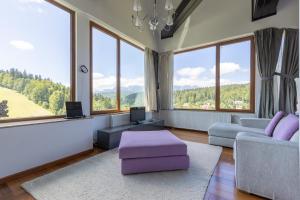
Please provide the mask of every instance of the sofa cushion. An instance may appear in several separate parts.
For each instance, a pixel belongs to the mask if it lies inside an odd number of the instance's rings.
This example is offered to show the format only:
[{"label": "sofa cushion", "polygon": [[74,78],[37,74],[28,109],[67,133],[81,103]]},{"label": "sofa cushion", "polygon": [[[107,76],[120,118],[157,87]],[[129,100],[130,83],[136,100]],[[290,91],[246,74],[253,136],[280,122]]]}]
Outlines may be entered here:
[{"label": "sofa cushion", "polygon": [[299,128],[299,118],[292,114],[289,114],[289,115],[283,118],[277,125],[273,133],[273,137],[274,139],[283,140],[290,140],[291,138],[294,134]]},{"label": "sofa cushion", "polygon": [[268,125],[272,119],[264,118],[255,118],[251,117],[253,118],[240,118],[240,122],[239,123],[240,125],[245,127],[254,128],[265,129]]},{"label": "sofa cushion", "polygon": [[252,137],[265,138],[270,138],[271,140],[271,138],[263,134],[261,134],[250,132],[240,132],[239,131],[238,136],[248,136]]},{"label": "sofa cushion", "polygon": [[214,136],[210,135],[208,138],[208,140],[209,144],[213,145],[226,147],[233,148],[233,146],[235,139],[231,138],[229,138]]},{"label": "sofa cushion", "polygon": [[272,137],[273,133],[273,132],[275,128],[279,122],[284,116],[284,112],[280,111],[279,112],[278,111],[269,123],[265,130],[265,134],[270,137]]},{"label": "sofa cushion", "polygon": [[209,128],[208,133],[211,137],[212,136],[235,139],[238,132],[252,132],[260,134],[264,134],[264,129],[260,129],[254,128],[244,127],[238,124],[222,123],[215,123]]},{"label": "sofa cushion", "polygon": [[121,140],[119,147],[119,159],[138,158],[160,157],[169,156],[183,156],[187,155],[187,145],[173,134],[166,130],[159,131],[126,131],[122,133]]},{"label": "sofa cushion", "polygon": [[299,142],[299,129],[292,137],[290,140],[292,142],[300,143]]}]

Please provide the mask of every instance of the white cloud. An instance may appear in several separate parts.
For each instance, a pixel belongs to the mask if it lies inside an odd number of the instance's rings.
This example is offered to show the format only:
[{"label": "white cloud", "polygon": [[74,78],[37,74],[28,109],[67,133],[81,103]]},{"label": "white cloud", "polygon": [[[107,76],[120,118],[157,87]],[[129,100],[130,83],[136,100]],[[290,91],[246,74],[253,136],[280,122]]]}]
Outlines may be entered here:
[{"label": "white cloud", "polygon": [[250,82],[248,81],[233,81],[226,79],[220,79],[220,85],[225,85],[240,84],[246,84]]},{"label": "white cloud", "polygon": [[[179,78],[181,79],[174,79],[174,86],[177,88],[187,89],[194,88],[198,88],[213,87],[216,85],[215,80],[216,79],[209,79],[205,78],[197,80],[193,80],[184,78]],[[245,84],[250,82],[248,81],[233,81],[226,79],[220,79],[220,85],[224,85],[239,84]]]},{"label": "white cloud", "polygon": [[185,78],[181,78],[179,79],[174,79],[174,85],[177,87],[187,88],[204,87],[210,87],[215,86],[215,79],[196,79],[198,80]]},{"label": "white cloud", "polygon": [[10,44],[16,48],[22,50],[34,50],[34,46],[29,42],[20,40],[13,40],[9,42],[11,43]]},{"label": "white cloud", "polygon": [[45,12],[45,10],[41,8],[37,8],[36,11],[40,14],[46,13]]},{"label": "white cloud", "polygon": [[[176,72],[177,76],[174,76],[174,85],[176,89],[182,88],[180,89],[198,88],[209,87],[213,87],[216,85],[215,80],[215,75],[214,77],[216,66],[215,66],[209,70],[214,75],[208,74],[206,73],[206,69],[201,67],[193,68],[183,68],[177,71]],[[244,72],[246,70],[241,69],[240,65],[235,63],[221,63],[221,72],[220,70],[221,75],[240,72]],[[220,79],[220,85],[240,84],[249,83],[246,81],[234,81],[227,79]],[[202,75],[203,73],[205,73],[206,74]],[[201,74],[202,76],[200,77]]]},{"label": "white cloud", "polygon": [[174,77],[174,85],[177,87],[187,88],[192,87],[209,87],[214,85],[215,81],[214,79],[209,79],[206,77],[200,77],[202,74],[206,72],[206,69],[203,67],[195,67],[193,68],[189,67],[185,67],[187,68],[182,68],[178,70],[175,72],[177,76]]},{"label": "white cloud", "polygon": [[116,86],[116,77],[112,76],[107,76],[106,78],[103,74],[99,73],[93,73],[93,87],[94,91],[101,91],[109,89],[114,89]]},{"label": "white cloud", "polygon": [[191,79],[197,79],[200,75],[206,71],[206,69],[202,67],[197,67],[193,68],[189,67],[185,67],[187,68],[182,68],[176,71],[176,72],[179,76]]},{"label": "white cloud", "polygon": [[[94,91],[101,91],[114,89],[116,86],[116,77],[114,76],[104,76],[103,74],[99,73],[93,73],[93,85]],[[138,77],[136,78],[129,79],[127,78],[121,78],[121,86],[123,87],[140,86],[144,86],[144,77]]]},{"label": "white cloud", "polygon": [[[220,63],[220,74],[222,75],[229,74],[235,72],[237,72],[241,70],[241,68],[239,64],[235,63],[227,62],[229,63]],[[215,74],[216,68],[216,66],[215,66],[211,69],[211,73]]]},{"label": "white cloud", "polygon": [[144,86],[144,77],[136,77],[138,78],[129,79],[125,78],[121,78],[121,87],[125,87],[138,86]]}]

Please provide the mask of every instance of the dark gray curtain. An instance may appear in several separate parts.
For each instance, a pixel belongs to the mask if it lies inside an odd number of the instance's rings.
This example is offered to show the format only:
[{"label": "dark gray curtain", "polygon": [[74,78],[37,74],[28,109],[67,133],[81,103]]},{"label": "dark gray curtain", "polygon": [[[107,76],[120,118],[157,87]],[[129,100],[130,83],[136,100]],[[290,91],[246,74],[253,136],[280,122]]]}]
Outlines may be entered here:
[{"label": "dark gray curtain", "polygon": [[283,50],[282,65],[282,69],[280,75],[279,73],[280,79],[279,105],[280,110],[284,111],[288,113],[295,113],[297,104],[297,92],[295,78],[299,77],[299,31],[295,29],[285,29],[285,37]]},{"label": "dark gray curtain", "polygon": [[268,29],[260,30],[255,32],[255,40],[256,46],[257,62],[259,73],[261,77],[261,90],[259,110],[258,116],[264,118],[269,118],[273,117],[274,113],[274,106],[273,83],[273,77],[275,72],[279,54],[280,50],[281,43],[283,30],[275,28],[266,28]]},{"label": "dark gray curtain", "polygon": [[152,51],[154,64],[155,79],[156,89],[157,104],[157,108],[156,111],[158,112],[160,109],[160,103],[159,88],[159,68],[158,70],[159,64],[159,56],[158,52],[154,51]]}]

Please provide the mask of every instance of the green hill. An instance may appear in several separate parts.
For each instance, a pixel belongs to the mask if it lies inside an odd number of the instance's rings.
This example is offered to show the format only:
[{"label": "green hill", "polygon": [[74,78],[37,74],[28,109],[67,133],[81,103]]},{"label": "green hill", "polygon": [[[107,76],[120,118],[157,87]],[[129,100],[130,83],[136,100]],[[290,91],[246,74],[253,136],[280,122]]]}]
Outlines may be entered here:
[{"label": "green hill", "polygon": [[[200,88],[181,90],[174,91],[174,108],[203,109],[215,109],[215,87],[207,87],[205,88]],[[220,104],[221,108],[226,109],[249,109],[250,101],[250,84],[234,84],[230,85],[220,86]]]},{"label": "green hill", "polygon": [[129,107],[132,106],[143,105],[144,103],[144,93],[142,92],[138,92],[140,93],[133,93],[128,95],[123,98],[124,100],[123,104],[127,104]]},{"label": "green hill", "polygon": [[26,117],[45,116],[50,116],[54,114],[31,101],[25,96],[13,90],[1,87],[0,88],[0,103],[3,99],[8,101],[8,111],[9,118],[22,118]]},{"label": "green hill", "polygon": [[[8,89],[15,91],[19,94],[23,95],[28,100],[47,110],[52,113],[56,115],[63,115],[65,112],[65,101],[70,100],[70,88],[63,85],[59,83],[55,83],[48,78],[42,78],[41,75],[35,75],[28,73],[25,71],[22,72],[16,69],[12,68],[9,70],[0,70],[0,87]],[[40,115],[39,111],[36,114],[34,109],[29,113],[33,113],[33,116]],[[6,98],[5,94],[2,98]],[[9,109],[15,109],[14,107]],[[17,101],[20,103],[22,101]],[[13,113],[10,115],[13,116]]]}]

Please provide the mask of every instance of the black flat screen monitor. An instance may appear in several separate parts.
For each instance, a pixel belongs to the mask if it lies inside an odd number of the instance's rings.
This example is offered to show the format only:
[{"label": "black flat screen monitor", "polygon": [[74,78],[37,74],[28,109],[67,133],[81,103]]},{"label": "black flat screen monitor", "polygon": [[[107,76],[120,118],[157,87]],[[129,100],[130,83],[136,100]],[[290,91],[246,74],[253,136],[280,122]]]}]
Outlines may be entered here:
[{"label": "black flat screen monitor", "polygon": [[70,119],[75,118],[81,118],[83,117],[82,106],[81,102],[66,102],[66,118]]},{"label": "black flat screen monitor", "polygon": [[138,123],[145,120],[145,107],[131,107],[130,110],[130,121],[133,122]]}]

